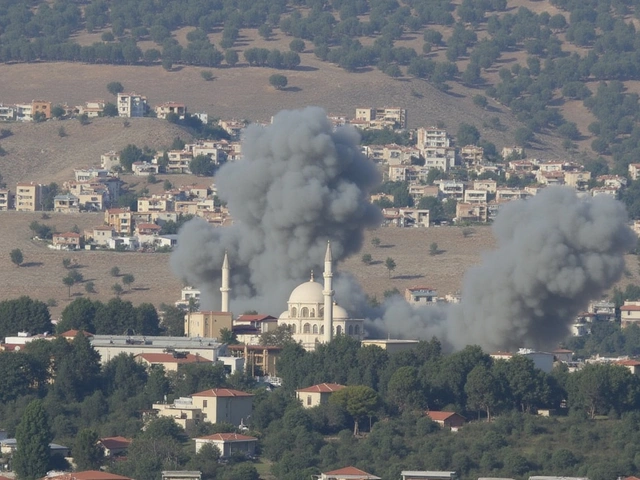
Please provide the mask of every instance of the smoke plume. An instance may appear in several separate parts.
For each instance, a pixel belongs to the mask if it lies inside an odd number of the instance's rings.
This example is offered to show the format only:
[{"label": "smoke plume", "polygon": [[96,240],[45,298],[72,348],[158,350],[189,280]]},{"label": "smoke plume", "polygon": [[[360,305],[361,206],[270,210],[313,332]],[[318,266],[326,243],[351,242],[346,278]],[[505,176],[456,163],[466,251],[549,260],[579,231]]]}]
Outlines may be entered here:
[{"label": "smoke plume", "polygon": [[[368,193],[380,182],[375,166],[360,153],[358,133],[351,126],[334,129],[322,109],[311,107],[303,110],[279,112],[269,127],[250,126],[243,135],[243,160],[223,166],[216,177],[220,198],[227,202],[235,223],[231,227],[216,228],[199,219],[184,224],[170,263],[176,275],[202,290],[202,309],[219,308],[221,266],[227,250],[231,266],[232,310],[237,313],[250,309],[275,315],[284,310],[292,288],[309,278],[310,270],[315,268],[319,279],[327,240],[331,240],[334,260],[338,262],[361,249],[364,229],[379,225],[380,211],[368,202]],[[538,348],[553,347],[568,334],[571,322],[576,315],[620,278],[624,268],[624,253],[634,245],[635,236],[626,224],[626,213],[623,205],[607,196],[580,198],[569,188],[549,187],[530,199],[511,202],[502,208],[493,226],[498,248],[484,255],[481,264],[468,270],[463,280],[461,303],[442,307],[415,308],[397,297],[375,311],[368,306],[364,293],[353,277],[345,273],[335,278],[336,300],[356,318],[367,318],[369,336],[428,339],[436,335],[449,350],[476,343],[486,349],[512,349],[523,346]]]},{"label": "smoke plume", "polygon": [[567,335],[573,318],[586,308],[589,301],[598,298],[619,279],[624,269],[624,254],[635,244],[635,236],[626,223],[627,217],[623,205],[607,196],[579,198],[574,191],[563,187],[549,187],[530,199],[511,202],[502,208],[493,226],[498,248],[483,257],[481,264],[468,270],[463,280],[461,303],[442,308],[424,307],[414,310],[406,302],[395,301],[388,305],[382,318],[373,322],[373,326],[398,336],[414,338],[429,338],[435,335],[450,347],[457,349],[476,343],[486,349],[512,349],[524,346],[536,348],[553,347]]},{"label": "smoke plume", "polygon": [[276,314],[286,309],[286,302],[292,289],[298,284],[309,279],[311,268],[320,279],[327,241],[331,240],[333,259],[337,262],[360,250],[365,229],[379,225],[381,217],[379,209],[368,202],[369,191],[380,182],[376,166],[360,152],[359,135],[353,127],[334,128],[322,108],[311,107],[301,110],[279,112],[269,127],[249,126],[244,133],[242,147],[244,157],[241,161],[228,163],[219,170],[216,181],[220,198],[226,202],[234,220],[233,226],[217,229],[198,219],[187,222],[180,231],[176,249],[171,258],[171,267],[177,276],[202,290],[202,308],[210,309],[219,307],[221,266],[225,249],[228,253],[231,269],[232,309],[236,312],[252,309]]}]

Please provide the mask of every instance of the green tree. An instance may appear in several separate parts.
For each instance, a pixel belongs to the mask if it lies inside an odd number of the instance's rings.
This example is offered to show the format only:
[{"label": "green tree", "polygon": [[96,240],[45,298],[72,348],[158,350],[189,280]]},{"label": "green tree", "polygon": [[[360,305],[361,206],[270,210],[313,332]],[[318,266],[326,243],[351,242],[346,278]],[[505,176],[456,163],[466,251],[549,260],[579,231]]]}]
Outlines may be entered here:
[{"label": "green tree", "polygon": [[120,82],[114,81],[107,84],[107,89],[112,95],[117,96],[117,94],[121,93],[125,90],[123,86]]},{"label": "green tree", "polygon": [[64,108],[59,105],[54,105],[56,106],[52,107],[51,112],[52,117],[60,119],[64,116],[65,112]]},{"label": "green tree", "polygon": [[71,289],[74,285],[76,283],[74,279],[74,278],[69,275],[66,275],[62,280],[63,284],[68,287],[68,293],[69,299],[71,296]]},{"label": "green tree", "polygon": [[162,321],[161,322],[161,326],[164,330],[164,334],[171,336],[184,336],[184,321],[185,315],[184,311],[179,308],[172,305],[161,304],[160,307]]},{"label": "green tree", "polygon": [[215,168],[211,158],[207,155],[201,155],[198,155],[191,160],[189,164],[189,169],[192,174],[199,176],[211,176],[214,174]]},{"label": "green tree", "polygon": [[122,278],[122,282],[130,291],[130,285],[134,283],[135,279],[134,275],[132,274],[124,274]]},{"label": "green tree", "polygon": [[396,266],[395,260],[390,257],[386,257],[388,258],[385,261],[385,267],[387,268],[388,272],[389,278],[391,278],[391,273],[395,270]]},{"label": "green tree", "polygon": [[20,267],[23,262],[24,259],[22,251],[20,249],[16,248],[16,249],[11,250],[10,255],[11,261],[18,267]]},{"label": "green tree", "polygon": [[387,388],[387,397],[390,402],[398,407],[399,411],[403,411],[410,408],[417,408],[421,407],[424,400],[421,390],[418,378],[418,372],[416,368],[412,366],[404,366],[397,369],[390,378]]},{"label": "green tree", "polygon": [[290,42],[289,46],[291,51],[298,53],[302,53],[304,51],[306,47],[305,43],[302,39],[296,38]]},{"label": "green tree", "polygon": [[371,244],[375,247],[379,247],[381,243],[381,241],[379,237],[374,237],[373,239],[372,237]]},{"label": "green tree", "polygon": [[133,163],[142,160],[144,156],[142,150],[133,144],[128,144],[124,149],[120,151],[120,163],[122,167],[125,171],[131,171]]},{"label": "green tree", "polygon": [[436,242],[432,242],[430,245],[429,252],[431,256],[435,256],[438,252],[438,245]]},{"label": "green tree", "polygon": [[290,327],[286,325],[280,325],[276,329],[266,332],[262,333],[260,337],[260,344],[266,346],[283,346],[293,341],[292,332]]},{"label": "green tree", "polygon": [[99,437],[95,431],[90,429],[83,429],[77,434],[72,451],[73,458],[78,470],[98,470],[104,458],[104,453],[98,443]]},{"label": "green tree", "polygon": [[87,114],[85,112],[77,117],[80,124],[84,126],[88,125],[91,123]]},{"label": "green tree", "polygon": [[366,265],[367,265],[371,264],[372,260],[372,255],[370,254],[363,254],[362,257],[362,262]]},{"label": "green tree", "polygon": [[95,283],[92,281],[88,281],[85,285],[85,292],[90,294],[92,293],[96,293],[95,287]]},{"label": "green tree", "polygon": [[60,320],[56,326],[56,332],[61,333],[72,329],[77,330],[82,330],[94,333],[95,331],[94,318],[96,314],[97,308],[102,304],[98,301],[94,302],[87,298],[80,297],[68,304],[62,312]]},{"label": "green tree", "polygon": [[225,328],[224,328],[220,330],[220,336],[219,341],[222,343],[229,345],[238,344],[237,336],[232,330]]},{"label": "green tree", "polygon": [[0,339],[10,335],[15,335],[16,332],[22,331],[29,332],[33,334],[53,331],[50,314],[46,303],[40,301],[34,300],[27,296],[22,296],[17,299],[7,300],[0,302]]},{"label": "green tree", "polygon": [[69,269],[71,266],[72,262],[70,258],[64,258],[62,262],[63,266],[65,269]]},{"label": "green tree", "polygon": [[17,449],[13,457],[13,468],[21,480],[33,480],[44,477],[48,470],[50,459],[50,449],[49,444],[53,439],[47,414],[40,400],[34,400],[27,407],[16,430]]},{"label": "green tree", "polygon": [[461,146],[472,145],[476,145],[480,139],[480,134],[476,127],[472,125],[463,122],[459,126],[457,133],[456,138],[457,145]]},{"label": "green tree", "polygon": [[236,65],[239,61],[239,57],[237,51],[230,49],[226,49],[224,55],[225,61],[228,65],[232,67]]},{"label": "green tree", "polygon": [[279,74],[274,74],[269,77],[269,84],[278,90],[281,90],[287,86],[288,82],[288,80],[286,76]]},{"label": "green tree", "polygon": [[492,413],[497,406],[501,397],[500,384],[491,371],[485,365],[481,364],[472,369],[467,376],[464,389],[467,397],[467,405],[470,410],[478,411],[483,410],[487,416],[487,421],[491,421]]},{"label": "green tree", "polygon": [[121,284],[117,283],[115,283],[111,288],[114,294],[118,297],[122,294],[124,290]]},{"label": "green tree", "polygon": [[375,390],[369,387],[360,385],[361,386],[349,386],[332,394],[329,401],[331,404],[340,405],[347,411],[354,421],[354,435],[359,435],[359,422],[365,418],[372,415],[376,412],[379,405],[379,397]]},{"label": "green tree", "polygon": [[212,81],[214,78],[213,72],[209,70],[202,70],[200,73],[201,77],[206,81]]},{"label": "green tree", "polygon": [[118,277],[120,275],[120,271],[119,267],[115,266],[110,269],[110,275],[114,277]]},{"label": "green tree", "polygon": [[115,117],[119,115],[118,109],[116,105],[114,103],[108,102],[107,102],[104,107],[102,114],[106,117]]}]

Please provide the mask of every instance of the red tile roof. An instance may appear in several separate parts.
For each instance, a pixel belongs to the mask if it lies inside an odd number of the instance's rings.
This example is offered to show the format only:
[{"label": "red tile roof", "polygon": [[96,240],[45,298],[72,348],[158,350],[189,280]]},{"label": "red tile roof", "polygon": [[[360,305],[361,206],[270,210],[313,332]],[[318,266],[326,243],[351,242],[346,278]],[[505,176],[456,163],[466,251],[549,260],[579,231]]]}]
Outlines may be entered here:
[{"label": "red tile roof", "polygon": [[323,383],[300,389],[296,390],[297,392],[306,393],[330,393],[341,390],[346,387],[344,385],[328,383]]},{"label": "red tile roof", "polygon": [[[60,334],[58,335],[61,337],[66,337],[64,338],[73,337],[75,338],[80,331],[78,330],[72,329],[67,331]],[[86,331],[82,331],[83,335],[86,337],[93,337],[93,334]]]},{"label": "red tile roof", "polygon": [[80,234],[72,232],[67,232],[65,233],[59,233],[53,234],[53,237],[74,238],[80,238],[81,236]]},{"label": "red tile roof", "polygon": [[626,359],[628,360],[624,360],[616,361],[615,364],[625,366],[640,366],[640,361],[635,360],[631,359]]},{"label": "red tile roof", "polygon": [[620,307],[621,312],[622,311],[640,311],[640,306],[634,305],[624,305]]},{"label": "red tile roof", "polygon": [[215,434],[202,437],[198,437],[197,439],[206,440],[212,440],[228,442],[253,441],[257,441],[257,437],[248,436],[240,434],[234,433],[219,433]]},{"label": "red tile roof", "polygon": [[437,421],[444,421],[455,415],[460,415],[455,412],[433,411],[428,411],[427,414],[432,420]]},{"label": "red tile roof", "polygon": [[243,397],[254,396],[248,393],[236,390],[230,389],[218,388],[216,389],[210,389],[200,392],[192,394],[191,396],[220,397]]},{"label": "red tile roof", "polygon": [[349,475],[350,476],[362,476],[359,478],[366,479],[376,479],[380,478],[352,466],[348,466],[350,467],[346,467],[328,472],[325,472],[324,475],[331,476]]},{"label": "red tile roof", "polygon": [[116,436],[114,437],[106,437],[99,440],[102,445],[109,450],[114,449],[123,448],[127,448],[131,444],[132,440],[121,436]]},{"label": "red tile roof", "polygon": [[114,474],[106,472],[90,470],[88,471],[77,472],[71,473],[66,473],[61,475],[50,477],[44,477],[48,480],[117,480],[132,480],[128,477]]},{"label": "red tile roof", "polygon": [[145,360],[150,363],[175,363],[179,364],[198,363],[212,363],[212,361],[202,357],[198,355],[188,354],[184,357],[176,357],[170,353],[142,353],[135,356]]},{"label": "red tile roof", "polygon": [[276,318],[272,316],[263,314],[259,314],[257,315],[242,315],[235,320],[238,321],[243,321],[258,322],[268,320],[276,320]]}]

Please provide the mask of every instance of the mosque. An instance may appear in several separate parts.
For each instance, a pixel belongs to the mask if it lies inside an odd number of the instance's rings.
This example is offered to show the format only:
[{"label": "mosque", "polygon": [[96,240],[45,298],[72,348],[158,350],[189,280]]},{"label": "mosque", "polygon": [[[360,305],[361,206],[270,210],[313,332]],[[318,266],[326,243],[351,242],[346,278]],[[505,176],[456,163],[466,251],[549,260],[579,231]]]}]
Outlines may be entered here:
[{"label": "mosque", "polygon": [[[294,289],[289,297],[287,310],[280,315],[277,321],[278,326],[286,325],[291,328],[293,339],[298,342],[307,350],[314,350],[317,344],[330,342],[335,335],[347,335],[359,341],[364,340],[364,319],[358,319],[350,318],[348,312],[334,301],[334,290],[332,289],[333,263],[330,243],[328,243],[324,261],[324,270],[323,274],[324,286],[314,280],[313,271],[309,281],[301,284]],[[229,305],[229,265],[225,254],[222,272],[222,285],[220,289],[222,296],[222,311],[228,311]]]}]

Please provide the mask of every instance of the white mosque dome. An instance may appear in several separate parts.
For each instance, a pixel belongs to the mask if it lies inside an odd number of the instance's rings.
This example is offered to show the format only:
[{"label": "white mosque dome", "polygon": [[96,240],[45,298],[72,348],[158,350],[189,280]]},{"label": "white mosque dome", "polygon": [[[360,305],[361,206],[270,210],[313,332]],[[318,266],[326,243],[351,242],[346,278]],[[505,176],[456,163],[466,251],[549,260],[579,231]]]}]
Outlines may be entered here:
[{"label": "white mosque dome", "polygon": [[323,288],[321,284],[311,280],[300,285],[293,290],[289,299],[289,303],[300,304],[320,304],[324,303]]},{"label": "white mosque dome", "polygon": [[346,310],[342,307],[334,303],[333,306],[333,319],[336,320],[345,320],[350,318]]}]

